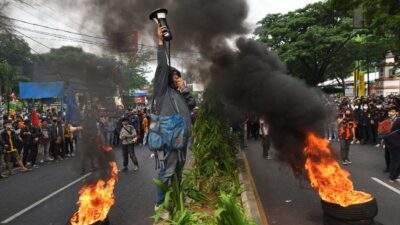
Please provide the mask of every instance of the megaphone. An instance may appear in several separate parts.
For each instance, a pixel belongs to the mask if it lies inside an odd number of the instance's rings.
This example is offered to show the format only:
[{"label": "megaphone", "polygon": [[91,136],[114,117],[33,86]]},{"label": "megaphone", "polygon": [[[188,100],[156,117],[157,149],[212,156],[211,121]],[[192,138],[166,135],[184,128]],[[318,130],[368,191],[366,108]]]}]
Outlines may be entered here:
[{"label": "megaphone", "polygon": [[164,27],[166,28],[163,33],[164,40],[167,41],[171,41],[173,37],[171,33],[166,19],[166,15],[168,14],[168,10],[163,8],[159,8],[161,9],[157,9],[152,12],[151,12],[149,16],[150,20],[154,20],[159,26]]}]

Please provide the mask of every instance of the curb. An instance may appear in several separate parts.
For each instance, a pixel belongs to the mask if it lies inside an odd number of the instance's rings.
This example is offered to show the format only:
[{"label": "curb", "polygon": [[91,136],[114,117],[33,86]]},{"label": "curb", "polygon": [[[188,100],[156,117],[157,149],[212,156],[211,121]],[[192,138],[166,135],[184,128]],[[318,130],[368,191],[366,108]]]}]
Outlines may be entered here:
[{"label": "curb", "polygon": [[241,198],[246,217],[251,220],[258,224],[263,225],[268,225],[268,221],[266,216],[256,187],[246,155],[244,151],[240,151],[237,158],[237,162],[239,170],[239,177],[240,183],[244,184],[245,191],[241,194]]}]

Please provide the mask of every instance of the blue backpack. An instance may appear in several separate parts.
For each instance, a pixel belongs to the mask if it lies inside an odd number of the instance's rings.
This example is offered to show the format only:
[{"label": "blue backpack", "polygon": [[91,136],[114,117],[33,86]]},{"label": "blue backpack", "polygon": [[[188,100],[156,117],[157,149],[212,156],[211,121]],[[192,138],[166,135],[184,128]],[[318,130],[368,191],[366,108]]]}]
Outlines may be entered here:
[{"label": "blue backpack", "polygon": [[187,127],[184,121],[182,116],[178,115],[166,116],[161,116],[153,114],[150,114],[150,127],[148,137],[148,145],[150,150],[155,151],[163,149],[167,151],[183,149],[186,145],[187,141]]}]

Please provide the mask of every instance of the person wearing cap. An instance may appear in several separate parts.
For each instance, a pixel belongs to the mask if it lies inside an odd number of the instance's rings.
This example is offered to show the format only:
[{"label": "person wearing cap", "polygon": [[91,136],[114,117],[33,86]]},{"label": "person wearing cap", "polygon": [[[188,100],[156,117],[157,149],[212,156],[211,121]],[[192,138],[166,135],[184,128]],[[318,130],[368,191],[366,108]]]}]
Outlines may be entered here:
[{"label": "person wearing cap", "polygon": [[128,161],[129,163],[128,157],[131,159],[134,165],[134,169],[135,171],[139,169],[138,161],[136,156],[135,154],[134,145],[136,141],[137,135],[135,128],[131,125],[129,123],[129,118],[125,117],[122,120],[123,127],[121,128],[120,135],[120,139],[122,140],[123,162],[123,167],[122,171],[128,171]]},{"label": "person wearing cap", "polygon": [[393,106],[389,109],[388,114],[392,121],[392,126],[391,131],[385,138],[385,144],[389,150],[390,154],[390,173],[389,180],[390,182],[394,182],[396,181],[400,182],[399,176],[400,174],[400,128],[399,109],[395,106]]},{"label": "person wearing cap", "polygon": [[4,154],[4,159],[6,164],[6,168],[7,168],[9,172],[9,176],[14,174],[12,170],[11,161],[12,156],[14,158],[21,169],[22,173],[23,172],[31,171],[29,169],[25,167],[15,146],[16,140],[17,138],[15,133],[12,129],[12,123],[9,119],[4,123],[5,129],[1,134],[2,145],[3,145],[5,156]]}]

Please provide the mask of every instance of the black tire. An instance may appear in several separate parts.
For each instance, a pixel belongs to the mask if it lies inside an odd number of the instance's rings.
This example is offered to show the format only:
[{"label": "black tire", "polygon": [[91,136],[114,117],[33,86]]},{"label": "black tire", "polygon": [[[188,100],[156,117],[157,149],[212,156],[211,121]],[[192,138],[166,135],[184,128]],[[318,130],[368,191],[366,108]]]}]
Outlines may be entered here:
[{"label": "black tire", "polygon": [[373,219],[367,220],[351,221],[339,220],[331,217],[325,214],[324,217],[324,225],[376,225]]},{"label": "black tire", "polygon": [[323,210],[325,214],[335,219],[345,221],[354,221],[367,220],[371,220],[377,215],[378,211],[377,202],[375,198],[374,197],[371,201],[364,203],[355,205],[351,205],[347,207],[343,207],[339,205],[331,203],[326,202],[322,200],[321,201],[321,205]]}]

